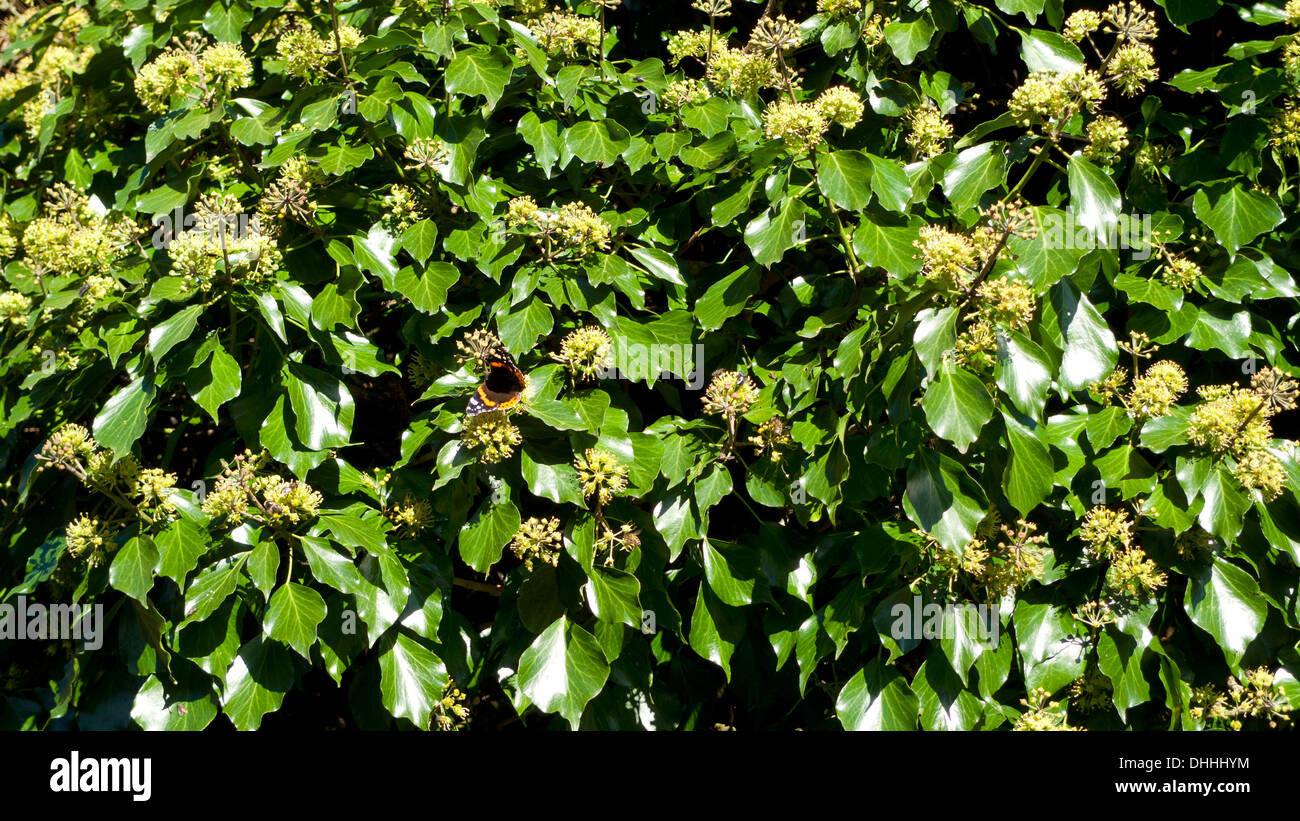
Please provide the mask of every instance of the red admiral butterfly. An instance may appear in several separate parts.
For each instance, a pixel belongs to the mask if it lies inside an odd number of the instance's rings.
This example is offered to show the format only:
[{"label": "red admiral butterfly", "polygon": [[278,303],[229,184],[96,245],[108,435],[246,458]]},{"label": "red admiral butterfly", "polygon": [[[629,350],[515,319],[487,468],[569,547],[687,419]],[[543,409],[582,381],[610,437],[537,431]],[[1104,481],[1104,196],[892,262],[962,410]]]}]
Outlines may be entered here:
[{"label": "red admiral butterfly", "polygon": [[477,389],[467,405],[467,415],[471,417],[485,412],[508,409],[518,404],[526,384],[524,375],[508,352],[503,347],[490,354],[487,359],[488,371],[486,379]]}]

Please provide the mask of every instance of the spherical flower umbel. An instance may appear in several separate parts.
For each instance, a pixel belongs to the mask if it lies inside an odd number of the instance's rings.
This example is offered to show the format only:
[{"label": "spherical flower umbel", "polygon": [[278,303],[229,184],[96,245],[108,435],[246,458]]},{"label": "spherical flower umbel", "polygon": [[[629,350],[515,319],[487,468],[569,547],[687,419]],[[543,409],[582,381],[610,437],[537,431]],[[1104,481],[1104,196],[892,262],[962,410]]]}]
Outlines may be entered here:
[{"label": "spherical flower umbel", "polygon": [[1267,450],[1257,449],[1246,453],[1238,459],[1233,474],[1244,488],[1258,490],[1265,501],[1272,501],[1280,495],[1287,482],[1287,473],[1279,459]]},{"label": "spherical flower umbel", "polygon": [[948,142],[953,136],[952,124],[945,120],[934,104],[927,100],[926,104],[911,109],[907,116],[909,131],[906,142],[921,158],[929,158],[942,153],[947,149]]},{"label": "spherical flower umbel", "polygon": [[783,139],[788,150],[796,154],[805,154],[815,149],[822,141],[828,126],[828,120],[817,107],[811,104],[781,100],[767,107],[763,115],[765,137],[772,139]]},{"label": "spherical flower umbel", "polygon": [[1171,361],[1163,360],[1154,364],[1143,374],[1135,378],[1127,402],[1129,415],[1136,419],[1154,418],[1166,415],[1180,396],[1187,391],[1188,382],[1182,367]]},{"label": "spherical flower umbel", "polygon": [[85,559],[88,566],[93,568],[104,564],[108,554],[116,550],[116,545],[113,541],[111,532],[96,518],[89,517],[84,514],[69,524],[65,531],[66,548],[69,555],[76,559]]},{"label": "spherical flower umbel", "polygon": [[[1270,144],[1287,151],[1295,152],[1300,151],[1300,108],[1291,106],[1274,115],[1269,121]],[[1300,52],[1300,40],[1292,41],[1298,44],[1297,52]],[[1297,73],[1300,74],[1300,60],[1298,60]]]},{"label": "spherical flower umbel", "polygon": [[1087,549],[1087,554],[1096,559],[1106,559],[1118,551],[1126,549],[1132,545],[1134,523],[1125,511],[1108,509],[1103,506],[1095,506],[1088,511],[1080,525],[1079,534]]},{"label": "spherical flower umbel", "polygon": [[863,11],[863,0],[817,0],[817,11],[825,15],[831,22],[838,22],[856,16]]},{"label": "spherical flower umbel", "polygon": [[970,238],[950,231],[940,226],[927,225],[920,228],[920,236],[913,244],[920,252],[919,256],[923,260],[922,275],[941,290],[952,292],[964,290],[972,275],[972,269],[978,262],[976,250]]},{"label": "spherical flower umbel", "polygon": [[661,96],[662,100],[667,107],[673,109],[680,109],[688,105],[703,102],[710,98],[710,92],[706,83],[700,80],[689,78],[671,82],[665,88]]},{"label": "spherical flower umbel", "polygon": [[1295,409],[1300,392],[1300,383],[1295,379],[1288,376],[1282,371],[1272,367],[1266,367],[1251,377],[1251,390],[1265,402],[1265,409],[1269,414]]},{"label": "spherical flower umbel", "polygon": [[275,527],[288,528],[315,518],[323,499],[321,495],[304,482],[293,480],[285,480],[278,477],[268,477],[261,484],[262,507],[266,513],[268,523]]},{"label": "spherical flower umbel", "polygon": [[618,462],[617,457],[607,450],[592,447],[574,459],[574,465],[578,475],[579,483],[585,497],[596,497],[600,505],[608,504],[614,496],[625,490],[627,486],[628,468]]},{"label": "spherical flower umbel", "polygon": [[1084,155],[1090,159],[1108,165],[1114,163],[1129,144],[1128,129],[1120,118],[1109,115],[1096,117],[1087,127],[1088,144],[1084,150]]},{"label": "spherical flower umbel", "polygon": [[759,390],[748,377],[736,371],[719,370],[714,373],[703,400],[703,408],[706,413],[720,415],[733,419],[746,413],[759,398]]},{"label": "spherical flower umbel", "polygon": [[759,20],[751,34],[750,45],[761,52],[776,54],[793,49],[802,42],[802,33],[798,24],[782,15],[772,18],[763,18]]},{"label": "spherical flower umbel", "polygon": [[30,312],[32,303],[30,298],[16,291],[7,291],[0,294],[0,319],[12,325],[21,327],[26,325],[28,316]]},{"label": "spherical flower umbel", "polygon": [[1065,39],[1078,44],[1088,35],[1094,32],[1101,26],[1102,20],[1101,15],[1095,11],[1089,10],[1079,10],[1072,13],[1066,20],[1062,32]]},{"label": "spherical flower umbel", "polygon": [[252,76],[252,63],[239,45],[234,43],[224,42],[207,47],[199,56],[198,62],[204,81],[210,90],[219,91],[223,96],[234,90],[244,88],[250,84]]},{"label": "spherical flower umbel", "polygon": [[1158,72],[1155,65],[1155,56],[1151,47],[1144,43],[1129,43],[1120,47],[1107,67],[1107,75],[1119,88],[1125,96],[1135,96],[1143,90],[1147,83],[1158,78]]},{"label": "spherical flower umbel", "polygon": [[1157,36],[1157,26],[1153,13],[1134,0],[1110,5],[1102,16],[1106,24],[1104,30],[1117,34],[1123,41],[1136,42],[1153,39]]},{"label": "spherical flower umbel", "polygon": [[[708,61],[706,78],[717,90],[729,96],[740,98],[749,98],[761,89],[773,86],[781,80],[775,60],[766,54],[734,49],[724,44],[716,44]],[[707,45],[707,32],[705,32],[705,42]]]},{"label": "spherical flower umbel", "polygon": [[1160,272],[1161,278],[1165,284],[1189,292],[1201,278],[1203,274],[1201,266],[1192,260],[1182,257],[1173,257],[1163,266]]},{"label": "spherical flower umbel", "polygon": [[404,232],[408,228],[425,217],[425,210],[416,197],[413,189],[405,185],[394,184],[384,200],[384,222],[396,233]]},{"label": "spherical flower umbel", "polygon": [[755,446],[755,455],[762,455],[766,453],[771,462],[779,462],[782,455],[782,449],[792,441],[787,423],[780,416],[774,416],[759,426],[757,433],[749,437],[749,442]]},{"label": "spherical flower umbel", "polygon": [[590,379],[596,376],[607,361],[612,342],[609,334],[597,325],[574,330],[562,340],[560,354],[554,357],[564,364],[566,369],[573,378],[579,380]]},{"label": "spherical flower umbel", "polygon": [[440,173],[450,165],[451,148],[441,140],[429,137],[422,137],[414,140],[406,147],[404,154],[408,168],[425,171],[436,174]]},{"label": "spherical flower umbel", "polygon": [[511,551],[521,560],[528,571],[532,571],[534,560],[553,566],[557,565],[562,541],[562,532],[560,520],[555,517],[540,518],[530,517],[521,524],[510,544]]},{"label": "spherical flower umbel", "polygon": [[414,536],[427,527],[433,513],[432,507],[426,499],[416,499],[408,494],[403,498],[402,502],[389,508],[385,512],[385,517],[394,524],[394,529],[399,537],[406,538]]},{"label": "spherical flower umbel", "polygon": [[516,448],[522,441],[522,435],[516,426],[510,423],[506,413],[502,411],[490,411],[470,417],[466,420],[462,433],[462,439],[468,447],[479,449],[478,458],[485,463],[497,463],[510,457]]},{"label": "spherical flower umbel", "polygon": [[994,325],[1012,330],[1020,329],[1032,321],[1036,308],[1035,294],[1031,286],[1022,280],[1003,277],[986,281],[978,290],[980,314]]},{"label": "spherical flower umbel", "polygon": [[1143,599],[1149,598],[1166,585],[1166,576],[1141,548],[1131,547],[1119,552],[1113,557],[1106,578],[1108,587],[1118,595],[1130,598]]},{"label": "spherical flower umbel", "polygon": [[861,98],[855,91],[844,86],[834,86],[826,90],[815,100],[814,105],[822,116],[828,120],[836,123],[847,129],[852,128],[862,119],[864,108]]},{"label": "spherical flower umbel", "polygon": [[136,478],[134,495],[143,509],[169,516],[177,510],[172,495],[177,479],[177,475],[158,468],[141,469]]}]

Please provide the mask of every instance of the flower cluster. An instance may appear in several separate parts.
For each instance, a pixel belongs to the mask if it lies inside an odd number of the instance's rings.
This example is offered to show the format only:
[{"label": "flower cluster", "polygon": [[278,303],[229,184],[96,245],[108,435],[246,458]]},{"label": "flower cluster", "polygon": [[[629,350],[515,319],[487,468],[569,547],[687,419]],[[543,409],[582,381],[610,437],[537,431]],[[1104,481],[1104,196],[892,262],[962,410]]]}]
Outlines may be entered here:
[{"label": "flower cluster", "polygon": [[219,270],[231,283],[240,283],[252,289],[263,289],[274,281],[282,263],[282,255],[273,237],[261,232],[259,224],[255,221],[243,223],[249,230],[239,231],[241,209],[236,198],[231,195],[208,194],[201,199],[196,209],[199,220],[193,228],[178,235],[168,246],[173,275],[182,277],[187,289],[205,291],[211,288]]},{"label": "flower cluster", "polygon": [[717,371],[713,375],[703,400],[703,408],[706,413],[724,416],[730,421],[748,412],[759,396],[759,390],[750,378],[736,371]]},{"label": "flower cluster", "polygon": [[1259,490],[1266,500],[1276,498],[1281,492],[1286,480],[1285,471],[1276,456],[1268,450],[1273,438],[1271,418],[1279,412],[1296,408],[1297,382],[1276,369],[1267,368],[1253,375],[1250,389],[1228,386],[1205,386],[1198,391],[1205,401],[1192,412],[1188,419],[1187,431],[1189,440],[1196,445],[1205,447],[1217,455],[1232,457],[1236,463],[1234,475],[1245,488]]},{"label": "flower cluster", "polygon": [[843,86],[836,86],[826,89],[812,104],[826,120],[836,123],[846,129],[851,128],[861,121],[864,111],[864,105],[859,95],[853,90]]},{"label": "flower cluster", "polygon": [[743,98],[751,97],[761,89],[774,87],[783,81],[782,75],[775,60],[767,54],[732,48],[724,44],[716,44],[707,64],[706,78],[713,87],[722,93],[732,97]]},{"label": "flower cluster", "polygon": [[795,154],[807,154],[821,144],[829,123],[820,108],[813,104],[780,100],[768,106],[763,113],[764,135],[770,139],[782,139],[787,149]]},{"label": "flower cluster", "polygon": [[1113,685],[1097,666],[1091,664],[1083,676],[1073,682],[1070,688],[1070,704],[1082,713],[1089,713],[1107,709],[1113,702]]},{"label": "flower cluster", "polygon": [[1185,372],[1177,363],[1167,360],[1162,360],[1151,365],[1146,372],[1134,378],[1129,395],[1125,401],[1130,416],[1135,419],[1155,418],[1166,415],[1172,408],[1174,404],[1188,389],[1188,382]]},{"label": "flower cluster", "polygon": [[923,158],[929,158],[947,151],[948,141],[953,137],[953,129],[951,123],[944,119],[938,108],[928,99],[925,104],[911,109],[907,116],[908,134],[905,142]]},{"label": "flower cluster", "polygon": [[554,517],[543,518],[531,517],[520,525],[509,546],[512,552],[521,560],[528,571],[532,572],[534,560],[553,566],[557,564],[562,542],[562,532],[560,520]]},{"label": "flower cluster", "polygon": [[1147,599],[1166,585],[1166,576],[1140,547],[1130,547],[1112,555],[1106,578],[1107,587],[1114,595],[1131,599]]},{"label": "flower cluster", "polygon": [[542,46],[546,52],[558,54],[567,60],[577,57],[580,45],[595,50],[600,48],[601,24],[597,18],[585,17],[568,12],[548,12],[541,17],[534,28],[537,32]]},{"label": "flower cluster", "polygon": [[778,54],[796,48],[802,41],[802,33],[798,24],[782,15],[772,18],[765,17],[760,19],[751,33],[749,44],[751,49],[772,54]]},{"label": "flower cluster", "polygon": [[1193,261],[1184,257],[1170,257],[1161,269],[1160,274],[1162,281],[1167,285],[1189,292],[1204,274],[1200,265]]},{"label": "flower cluster", "polygon": [[1126,512],[1096,505],[1088,511],[1080,525],[1079,534],[1085,545],[1086,553],[1091,559],[1104,560],[1131,547],[1134,535],[1134,523]]},{"label": "flower cluster", "polygon": [[1090,70],[1069,73],[1063,73],[1051,71],[1035,71],[1014,91],[1008,105],[1008,110],[1021,125],[1027,127],[1055,122],[1066,122],[1079,110],[1095,112],[1106,95],[1106,87],[1100,75]]},{"label": "flower cluster", "polygon": [[118,214],[108,217],[93,208],[88,196],[65,183],[57,183],[47,194],[45,201],[45,216],[29,221],[21,234],[26,266],[32,270],[57,272],[77,276],[102,275],[105,267],[123,255],[126,245],[135,235],[135,225]]},{"label": "flower cluster", "polygon": [[486,371],[488,357],[503,347],[498,337],[490,331],[483,329],[475,329],[463,335],[462,339],[456,341],[457,350],[456,359],[459,364],[463,365],[469,362],[474,362],[474,367],[480,371]]},{"label": "flower cluster", "polygon": [[972,279],[975,267],[979,262],[976,247],[970,237],[950,231],[940,226],[928,225],[920,228],[920,236],[913,244],[920,252],[919,257],[923,262],[921,273],[926,280],[942,292],[956,293],[964,291]]},{"label": "flower cluster", "polygon": [[1122,120],[1110,115],[1101,115],[1087,125],[1087,135],[1089,142],[1083,152],[1086,157],[1104,165],[1110,165],[1116,162],[1121,154],[1129,145],[1129,130]]},{"label": "flower cluster", "polygon": [[324,173],[304,157],[295,155],[281,165],[276,179],[265,189],[258,203],[258,215],[278,230],[278,220],[292,219],[304,224],[312,225],[316,212],[316,205],[312,198],[313,188],[326,182]]},{"label": "flower cluster", "polygon": [[399,538],[412,538],[427,527],[432,517],[432,507],[426,499],[416,499],[407,494],[399,504],[384,508],[384,515],[392,523]]},{"label": "flower cluster", "polygon": [[707,84],[700,80],[689,78],[670,82],[663,91],[661,98],[665,105],[672,109],[680,109],[692,104],[703,102],[709,99],[711,94]]},{"label": "flower cluster", "polygon": [[923,551],[927,558],[926,573],[919,578],[934,589],[945,588],[950,592],[959,578],[966,576],[982,588],[987,600],[995,602],[1032,581],[1041,579],[1048,550],[1044,545],[1047,539],[1046,535],[1035,535],[1037,526],[1024,520],[1018,520],[1013,527],[1000,523],[996,510],[982,524],[974,538],[964,547],[960,558],[944,548],[932,537],[927,535]]},{"label": "flower cluster", "polygon": [[987,280],[978,289],[978,311],[981,318],[993,326],[1014,330],[1021,329],[1032,321],[1036,308],[1036,299],[1032,286],[1023,280],[1006,277]]},{"label": "flower cluster", "polygon": [[108,557],[117,547],[111,531],[96,518],[89,517],[83,514],[68,525],[65,531],[66,548],[68,553],[73,559],[80,560],[84,559],[88,567],[92,568],[104,565]]},{"label": "flower cluster", "polygon": [[[286,72],[291,76],[303,78],[313,82],[321,77],[329,63],[338,56],[333,32],[326,36],[317,34],[306,21],[299,20],[294,27],[281,34],[277,42],[276,55],[284,64]],[[361,32],[351,25],[343,24],[338,27],[338,43],[345,51],[355,49],[363,39]]]},{"label": "flower cluster", "polygon": [[1050,700],[1051,693],[1042,687],[1033,689],[1021,703],[1027,709],[1015,721],[1013,729],[1019,731],[1070,731],[1083,729],[1068,724],[1066,711],[1062,707],[1062,702]]},{"label": "flower cluster", "polygon": [[0,293],[0,320],[18,327],[22,327],[26,325],[32,302],[30,298],[16,291],[8,291]]},{"label": "flower cluster", "polygon": [[427,216],[426,210],[418,200],[413,189],[405,185],[395,183],[383,200],[383,224],[398,235]]},{"label": "flower cluster", "polygon": [[407,161],[407,167],[414,170],[425,171],[437,175],[441,174],[450,166],[451,158],[451,148],[442,140],[430,137],[421,137],[414,140],[407,146],[404,152],[404,157]]},{"label": "flower cluster", "polygon": [[508,458],[513,454],[514,450],[522,441],[522,436],[517,427],[510,422],[506,413],[502,411],[489,411],[467,418],[462,431],[462,439],[469,448],[480,449],[478,457],[483,463],[496,463]]},{"label": "flower cluster", "polygon": [[627,487],[628,468],[620,463],[615,455],[607,450],[596,448],[589,448],[581,455],[575,457],[574,465],[578,475],[579,483],[585,497],[596,497],[599,505],[607,504]]},{"label": "flower cluster", "polygon": [[557,209],[543,210],[528,196],[513,198],[507,205],[506,224],[516,230],[526,228],[541,247],[548,258],[556,253],[567,252],[579,257],[598,251],[608,250],[612,232],[609,224],[584,203],[570,201]]},{"label": "flower cluster", "polygon": [[1106,68],[1107,75],[1118,87],[1125,96],[1135,96],[1144,90],[1148,82],[1155,80],[1158,76],[1153,48],[1144,43],[1127,43],[1118,49]]},{"label": "flower cluster", "polygon": [[817,0],[817,12],[826,15],[831,22],[837,22],[858,16],[863,10],[862,0]]},{"label": "flower cluster", "polygon": [[231,92],[248,86],[252,79],[252,63],[239,45],[234,43],[217,43],[201,48],[198,42],[173,46],[140,68],[135,77],[135,92],[142,105],[152,113],[163,114],[177,107],[179,97],[198,100],[210,105],[214,100],[227,98]]},{"label": "flower cluster", "polygon": [[1103,22],[1101,16],[1097,11],[1087,10],[1079,10],[1074,12],[1066,19],[1062,31],[1062,36],[1069,41],[1078,43],[1085,39],[1088,35],[1098,30]]},{"label": "flower cluster", "polygon": [[1240,682],[1234,678],[1229,678],[1227,693],[1221,693],[1212,685],[1195,688],[1192,693],[1192,704],[1189,711],[1193,718],[1215,727],[1241,730],[1246,719],[1258,718],[1267,722],[1270,728],[1276,728],[1279,723],[1289,722],[1292,706],[1288,698],[1276,683],[1274,673],[1263,666],[1245,671],[1244,681]]},{"label": "flower cluster", "polygon": [[561,341],[561,352],[553,357],[563,363],[570,376],[576,380],[586,380],[594,378],[607,362],[612,342],[609,334],[597,325],[574,330]]},{"label": "flower cluster", "polygon": [[440,731],[456,731],[464,729],[470,718],[470,712],[465,703],[466,694],[453,684],[449,683],[442,697],[434,706],[433,714],[436,729]]},{"label": "flower cluster", "polygon": [[232,527],[249,518],[260,521],[276,529],[287,530],[314,519],[324,498],[306,483],[263,472],[270,462],[269,454],[246,450],[229,462],[223,462],[223,471],[201,505],[203,513],[215,522],[222,521]]},{"label": "flower cluster", "polygon": [[104,494],[133,516],[138,516],[149,523],[159,523],[175,516],[176,510],[173,495],[177,479],[176,475],[156,468],[143,469],[134,457],[128,454],[116,459],[111,451],[103,449],[83,426],[71,422],[61,427],[45,442],[37,456],[38,469],[50,466],[70,473],[88,488]]},{"label": "flower cluster", "polygon": [[773,417],[759,425],[757,432],[749,437],[749,442],[754,445],[756,455],[768,454],[768,458],[774,462],[780,461],[782,454],[782,449],[792,441],[787,423],[778,415]]}]

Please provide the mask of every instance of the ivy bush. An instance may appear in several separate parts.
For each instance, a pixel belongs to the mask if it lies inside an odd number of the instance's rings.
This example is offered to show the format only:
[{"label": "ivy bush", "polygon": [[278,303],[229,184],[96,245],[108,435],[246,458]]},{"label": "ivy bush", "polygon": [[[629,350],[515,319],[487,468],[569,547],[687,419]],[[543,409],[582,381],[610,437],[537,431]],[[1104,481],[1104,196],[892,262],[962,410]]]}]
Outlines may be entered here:
[{"label": "ivy bush", "polygon": [[[1299,674],[1300,458],[1293,440],[1300,361],[1294,176],[1300,166],[1300,3],[1135,2],[1067,9],[1060,0],[733,2],[376,0],[105,0],[8,8],[3,28],[0,430],[4,726],[29,728],[1214,729],[1288,727]],[[102,646],[62,636],[4,635],[30,603],[102,605]]]}]

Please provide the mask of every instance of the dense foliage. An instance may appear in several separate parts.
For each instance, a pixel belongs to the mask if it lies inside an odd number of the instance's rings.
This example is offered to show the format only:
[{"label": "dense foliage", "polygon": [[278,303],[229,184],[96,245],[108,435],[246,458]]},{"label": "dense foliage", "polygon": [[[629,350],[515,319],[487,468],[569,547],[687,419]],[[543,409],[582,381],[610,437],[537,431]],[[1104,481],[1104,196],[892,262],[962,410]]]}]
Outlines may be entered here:
[{"label": "dense foliage", "polygon": [[[1,727],[214,727],[802,729],[1230,729],[1287,727],[1300,671],[1300,453],[1286,435],[1297,414],[1297,174],[1300,157],[1300,4],[1243,6],[1209,0],[1064,9],[1061,0],[734,2],[375,0],[107,0],[10,8],[2,39],[0,378],[2,601],[103,605],[103,641],[3,639]],[[527,378],[514,403],[512,360]]]}]

